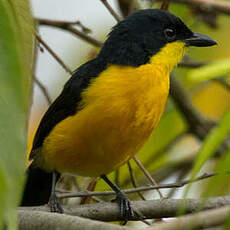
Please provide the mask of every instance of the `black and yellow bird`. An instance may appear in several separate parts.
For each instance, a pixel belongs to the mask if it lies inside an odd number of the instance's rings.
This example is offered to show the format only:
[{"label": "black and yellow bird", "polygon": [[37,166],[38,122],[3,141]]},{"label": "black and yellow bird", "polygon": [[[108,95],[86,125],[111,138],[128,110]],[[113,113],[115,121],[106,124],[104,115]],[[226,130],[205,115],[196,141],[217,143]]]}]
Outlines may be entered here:
[{"label": "black and yellow bird", "polygon": [[28,178],[23,198],[22,205],[40,205],[48,202],[52,211],[63,212],[55,194],[55,186],[59,173],[69,173],[83,176],[100,177],[104,179],[116,193],[121,215],[124,219],[133,214],[129,200],[121,190],[108,179],[105,175],[124,164],[138,152],[156,127],[164,110],[169,90],[169,78],[171,70],[176,66],[183,56],[187,46],[197,46],[202,47],[215,45],[217,43],[207,36],[192,32],[179,18],[168,12],[161,10],[148,9],[137,11],[116,25],[112,30],[97,57],[79,67],[65,85],[63,90],[57,99],[52,104],[42,119],[35,136],[30,157],[32,163],[28,170]]}]

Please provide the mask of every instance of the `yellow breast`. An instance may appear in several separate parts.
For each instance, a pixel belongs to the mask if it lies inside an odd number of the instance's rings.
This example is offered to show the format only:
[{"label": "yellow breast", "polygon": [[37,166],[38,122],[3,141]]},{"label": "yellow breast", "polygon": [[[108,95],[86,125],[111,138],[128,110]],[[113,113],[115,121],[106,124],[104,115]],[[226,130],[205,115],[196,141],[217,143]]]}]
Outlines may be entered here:
[{"label": "yellow breast", "polygon": [[73,116],[67,118],[57,124],[43,143],[42,153],[48,169],[63,172],[67,172],[85,176],[98,176],[102,174],[107,174],[123,164],[136,154],[146,141],[158,123],[163,112],[168,94],[169,88],[169,74],[172,66],[162,63],[156,63],[154,62],[137,67],[129,67],[112,65],[91,82],[90,86],[82,93],[82,100],[79,106],[81,110]]}]

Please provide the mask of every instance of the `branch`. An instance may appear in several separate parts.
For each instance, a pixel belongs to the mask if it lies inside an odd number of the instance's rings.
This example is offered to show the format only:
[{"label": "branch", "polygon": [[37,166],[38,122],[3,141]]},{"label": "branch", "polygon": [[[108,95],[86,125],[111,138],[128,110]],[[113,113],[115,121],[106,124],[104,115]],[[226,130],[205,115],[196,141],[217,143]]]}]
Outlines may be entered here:
[{"label": "branch", "polygon": [[195,7],[197,7],[201,8],[210,12],[210,11],[214,11],[218,13],[229,14],[230,14],[230,2],[226,1],[206,0],[157,0],[158,2],[160,1],[164,1],[164,2],[168,1],[169,2],[173,2],[180,3],[188,5]]},{"label": "branch", "polygon": [[127,17],[130,14],[137,10],[141,9],[141,6],[138,0],[118,0],[118,5],[123,16],[123,17]]},{"label": "branch", "polygon": [[38,211],[33,211],[32,213],[30,209],[26,209],[28,210],[19,210],[18,212],[19,228],[21,230],[43,230],[41,229],[50,230],[60,229],[63,230],[93,230],[97,229],[104,230],[130,230],[133,228],[123,227],[117,225],[100,222],[82,218],[81,217],[77,217],[69,216],[64,214],[50,213]]},{"label": "branch", "polygon": [[35,82],[41,90],[43,94],[47,101],[47,102],[49,106],[52,102],[52,101],[47,89],[46,88],[43,84],[38,78],[34,77],[34,80]]},{"label": "branch", "polygon": [[64,64],[64,63],[61,59],[49,46],[38,34],[36,34],[36,38],[46,49],[55,59],[66,71],[67,72],[70,74],[72,74],[72,72],[69,67],[68,68],[66,64]]},{"label": "branch", "polygon": [[[136,156],[134,156],[133,159],[138,166],[144,174],[145,176],[150,182],[153,186],[158,186],[158,184],[157,183],[151,175],[146,169]],[[160,198],[164,198],[160,190],[158,189],[157,188],[158,195],[159,193]]]},{"label": "branch", "polygon": [[[137,201],[131,202],[132,208],[137,212],[142,214],[145,219],[153,219],[173,217],[177,216],[178,212],[180,208],[185,206],[185,214],[191,213],[195,212],[199,210],[204,210],[218,208],[223,206],[230,205],[230,196],[223,197],[219,197],[206,199],[163,199],[157,200]],[[117,204],[108,202],[102,202],[102,203],[82,205],[77,206],[66,205],[68,206],[63,205],[64,213],[74,216],[77,216],[96,220],[105,221],[117,221],[121,220]],[[36,206],[34,207],[20,207],[19,210],[25,210],[34,213],[31,211],[40,211],[49,212],[49,206]],[[139,220],[137,216],[133,220]]]},{"label": "branch", "polygon": [[160,8],[162,10],[169,11],[170,3],[171,2],[163,1]]},{"label": "branch", "polygon": [[80,31],[72,26],[73,24],[74,23],[59,21],[44,19],[36,18],[38,19],[36,19],[39,24],[39,25],[44,26],[49,26],[58,28],[69,32],[73,34],[78,37],[94,46],[99,47],[101,47],[103,43],[90,36],[85,33]]},{"label": "branch", "polygon": [[[210,173],[208,174],[206,173],[201,176],[194,179],[190,179],[179,182],[174,183],[164,184],[153,186],[146,186],[130,189],[122,190],[123,192],[127,194],[132,193],[143,191],[147,191],[157,189],[179,188],[184,186],[190,183],[192,183],[206,179],[214,176],[218,174],[214,173]],[[100,191],[94,192],[88,191],[85,191],[81,192],[75,192],[77,193],[71,192],[66,192],[66,194],[57,195],[59,196],[57,197],[61,199],[68,198],[76,197],[95,196],[104,196],[115,195],[117,194],[113,191]],[[61,190],[61,193],[63,193],[63,190]],[[58,189],[57,192],[59,191]]]},{"label": "branch", "polygon": [[185,216],[179,217],[174,220],[167,222],[153,224],[151,227],[146,228],[146,230],[184,230],[186,225],[188,229],[196,230],[210,227],[217,226],[224,224],[227,219],[229,218],[230,212],[230,206],[225,206],[227,207],[222,207],[217,209],[200,212],[196,213],[197,214],[192,214]]},{"label": "branch", "polygon": [[[135,179],[132,167],[130,161],[128,161],[127,165],[129,170],[130,178],[132,184],[134,188],[137,188],[138,187]],[[141,193],[142,192],[137,192],[139,196],[142,200],[146,200],[144,197]]]},{"label": "branch", "polygon": [[191,132],[198,137],[203,140],[216,123],[209,120],[204,117],[194,106],[188,94],[182,85],[175,77],[175,76],[171,75],[171,83],[170,94],[174,100],[179,109],[182,113],[187,122],[189,127],[189,131]]},{"label": "branch", "polygon": [[[191,168],[192,167],[188,167],[178,172],[178,175],[176,181],[178,182],[184,180],[184,179],[189,172]],[[166,197],[168,198],[166,199],[168,199],[172,198],[175,193],[176,193],[177,189],[178,188],[172,188],[169,192]]]},{"label": "branch", "polygon": [[121,21],[120,17],[113,9],[109,4],[107,1],[108,0],[100,0],[105,6],[111,14],[113,16],[117,22],[120,22]]}]

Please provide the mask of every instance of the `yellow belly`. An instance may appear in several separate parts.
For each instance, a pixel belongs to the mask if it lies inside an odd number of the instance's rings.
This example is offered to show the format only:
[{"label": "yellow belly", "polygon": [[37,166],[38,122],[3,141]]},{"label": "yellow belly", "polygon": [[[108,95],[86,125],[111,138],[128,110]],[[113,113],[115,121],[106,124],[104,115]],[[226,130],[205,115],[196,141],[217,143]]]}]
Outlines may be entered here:
[{"label": "yellow belly", "polygon": [[82,109],[75,115],[67,118],[55,126],[43,143],[42,152],[47,169],[87,176],[98,176],[102,174],[107,174],[123,164],[136,154],[146,141],[158,123],[163,112],[168,94],[169,84],[169,70],[164,66],[147,64],[137,68],[129,67],[111,66],[92,82],[90,86],[82,95],[83,99],[81,105]]}]

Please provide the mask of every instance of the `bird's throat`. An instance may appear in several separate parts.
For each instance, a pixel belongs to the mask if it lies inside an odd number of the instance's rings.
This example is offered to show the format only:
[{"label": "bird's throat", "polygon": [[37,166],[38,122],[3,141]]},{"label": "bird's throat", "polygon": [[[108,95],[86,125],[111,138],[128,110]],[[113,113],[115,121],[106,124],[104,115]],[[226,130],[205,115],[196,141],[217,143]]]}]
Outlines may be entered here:
[{"label": "bird's throat", "polygon": [[158,64],[167,66],[169,68],[169,72],[179,63],[185,53],[186,47],[184,42],[177,41],[175,42],[169,43],[162,48],[161,49],[159,52],[152,57],[150,59],[150,63],[153,64]]}]

